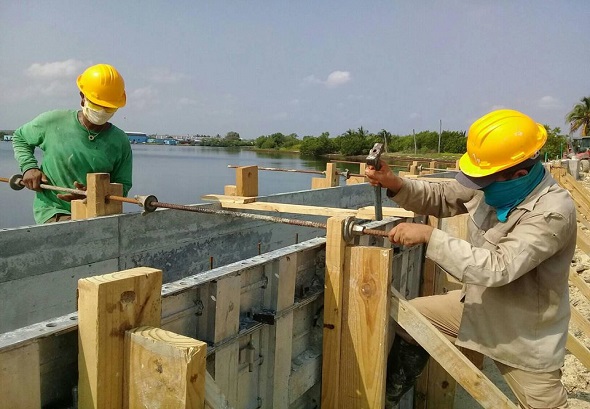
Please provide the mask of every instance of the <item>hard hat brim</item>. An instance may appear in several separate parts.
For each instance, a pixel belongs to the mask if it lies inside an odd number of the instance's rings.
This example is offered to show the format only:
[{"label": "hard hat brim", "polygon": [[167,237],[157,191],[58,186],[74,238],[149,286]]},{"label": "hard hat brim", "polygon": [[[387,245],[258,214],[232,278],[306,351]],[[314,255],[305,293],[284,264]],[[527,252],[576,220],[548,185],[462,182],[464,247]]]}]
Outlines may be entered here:
[{"label": "hard hat brim", "polygon": [[455,178],[460,184],[468,188],[476,190],[482,189],[494,182],[497,177],[497,174],[493,174],[481,177],[472,177],[467,175],[461,171],[456,174]]}]

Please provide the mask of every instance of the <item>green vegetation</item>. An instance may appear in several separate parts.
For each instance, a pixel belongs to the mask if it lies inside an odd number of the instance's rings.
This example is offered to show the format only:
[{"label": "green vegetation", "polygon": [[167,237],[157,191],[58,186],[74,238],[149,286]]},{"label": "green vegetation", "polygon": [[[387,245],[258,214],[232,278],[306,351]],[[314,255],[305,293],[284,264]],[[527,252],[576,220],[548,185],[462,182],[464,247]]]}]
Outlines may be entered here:
[{"label": "green vegetation", "polygon": [[590,97],[583,97],[573,108],[566,116],[566,120],[570,125],[570,132],[573,133],[580,129],[580,136],[589,136],[590,132]]},{"label": "green vegetation", "polygon": [[215,137],[205,136],[201,139],[201,146],[226,147],[233,147],[250,146],[253,144],[249,141],[245,141],[241,140],[239,133],[234,131],[230,131],[223,138],[219,134]]}]

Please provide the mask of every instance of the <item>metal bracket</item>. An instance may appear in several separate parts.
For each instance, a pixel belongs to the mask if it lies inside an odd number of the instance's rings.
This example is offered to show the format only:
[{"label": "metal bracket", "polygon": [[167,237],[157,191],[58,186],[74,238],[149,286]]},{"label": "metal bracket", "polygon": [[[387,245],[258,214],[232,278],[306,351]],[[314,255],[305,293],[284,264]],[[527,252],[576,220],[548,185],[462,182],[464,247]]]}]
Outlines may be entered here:
[{"label": "metal bracket", "polygon": [[264,324],[271,325],[275,325],[276,321],[276,312],[271,310],[261,310],[263,311],[254,312],[252,316],[252,319],[257,322]]},{"label": "metal bracket", "polygon": [[15,174],[10,177],[9,182],[10,187],[14,190],[21,190],[25,187],[22,183],[21,185],[23,175],[19,174]]}]

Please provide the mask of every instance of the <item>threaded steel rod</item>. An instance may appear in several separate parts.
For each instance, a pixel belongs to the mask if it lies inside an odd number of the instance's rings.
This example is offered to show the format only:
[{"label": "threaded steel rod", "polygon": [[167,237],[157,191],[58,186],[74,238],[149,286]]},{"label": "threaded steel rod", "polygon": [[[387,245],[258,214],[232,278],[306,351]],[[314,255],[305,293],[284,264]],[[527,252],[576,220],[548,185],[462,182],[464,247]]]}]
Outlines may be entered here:
[{"label": "threaded steel rod", "polygon": [[[169,203],[152,200],[144,204],[142,201],[136,199],[113,195],[107,195],[104,199],[131,203],[150,208],[164,208],[191,212],[224,215],[265,221],[269,222],[286,224],[298,226],[323,229],[327,230],[327,223],[316,222],[255,214],[225,210],[212,209],[199,206],[192,206]],[[44,184],[40,184],[40,187],[44,189],[75,194],[82,196],[87,196],[87,192],[82,190],[62,187]],[[383,237],[387,237],[387,232],[373,229],[367,229],[359,226],[358,234],[362,234]],[[0,182],[4,182],[9,183],[9,179],[0,177]],[[22,184],[22,179],[19,184]]]}]

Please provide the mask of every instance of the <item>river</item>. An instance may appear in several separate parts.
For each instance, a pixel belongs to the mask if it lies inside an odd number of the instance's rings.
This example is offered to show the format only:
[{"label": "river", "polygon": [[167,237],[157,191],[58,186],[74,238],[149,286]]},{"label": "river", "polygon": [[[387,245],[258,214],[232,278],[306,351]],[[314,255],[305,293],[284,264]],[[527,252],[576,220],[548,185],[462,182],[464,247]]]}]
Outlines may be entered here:
[{"label": "river", "polygon": [[[298,154],[257,152],[251,150],[188,146],[132,145],[134,162],[133,167],[133,186],[129,196],[154,194],[160,201],[181,204],[190,204],[205,203],[200,197],[206,194],[223,194],[225,185],[235,185],[235,171],[227,165],[243,166],[256,165],[263,167],[325,171],[326,160],[311,160],[301,159]],[[10,228],[34,224],[32,213],[32,202],[35,193],[26,189],[18,191],[12,190],[7,183],[0,183],[0,228]],[[259,171],[259,195],[311,189],[311,177],[324,177],[318,174],[266,171]],[[8,142],[0,142],[0,177],[7,178],[19,172],[18,166],[13,156],[12,144]],[[140,208],[135,205],[124,203],[124,212],[139,212]],[[340,168],[348,167],[354,173],[358,173],[358,166],[339,164]],[[42,160],[42,153],[36,150],[37,159]]]}]

